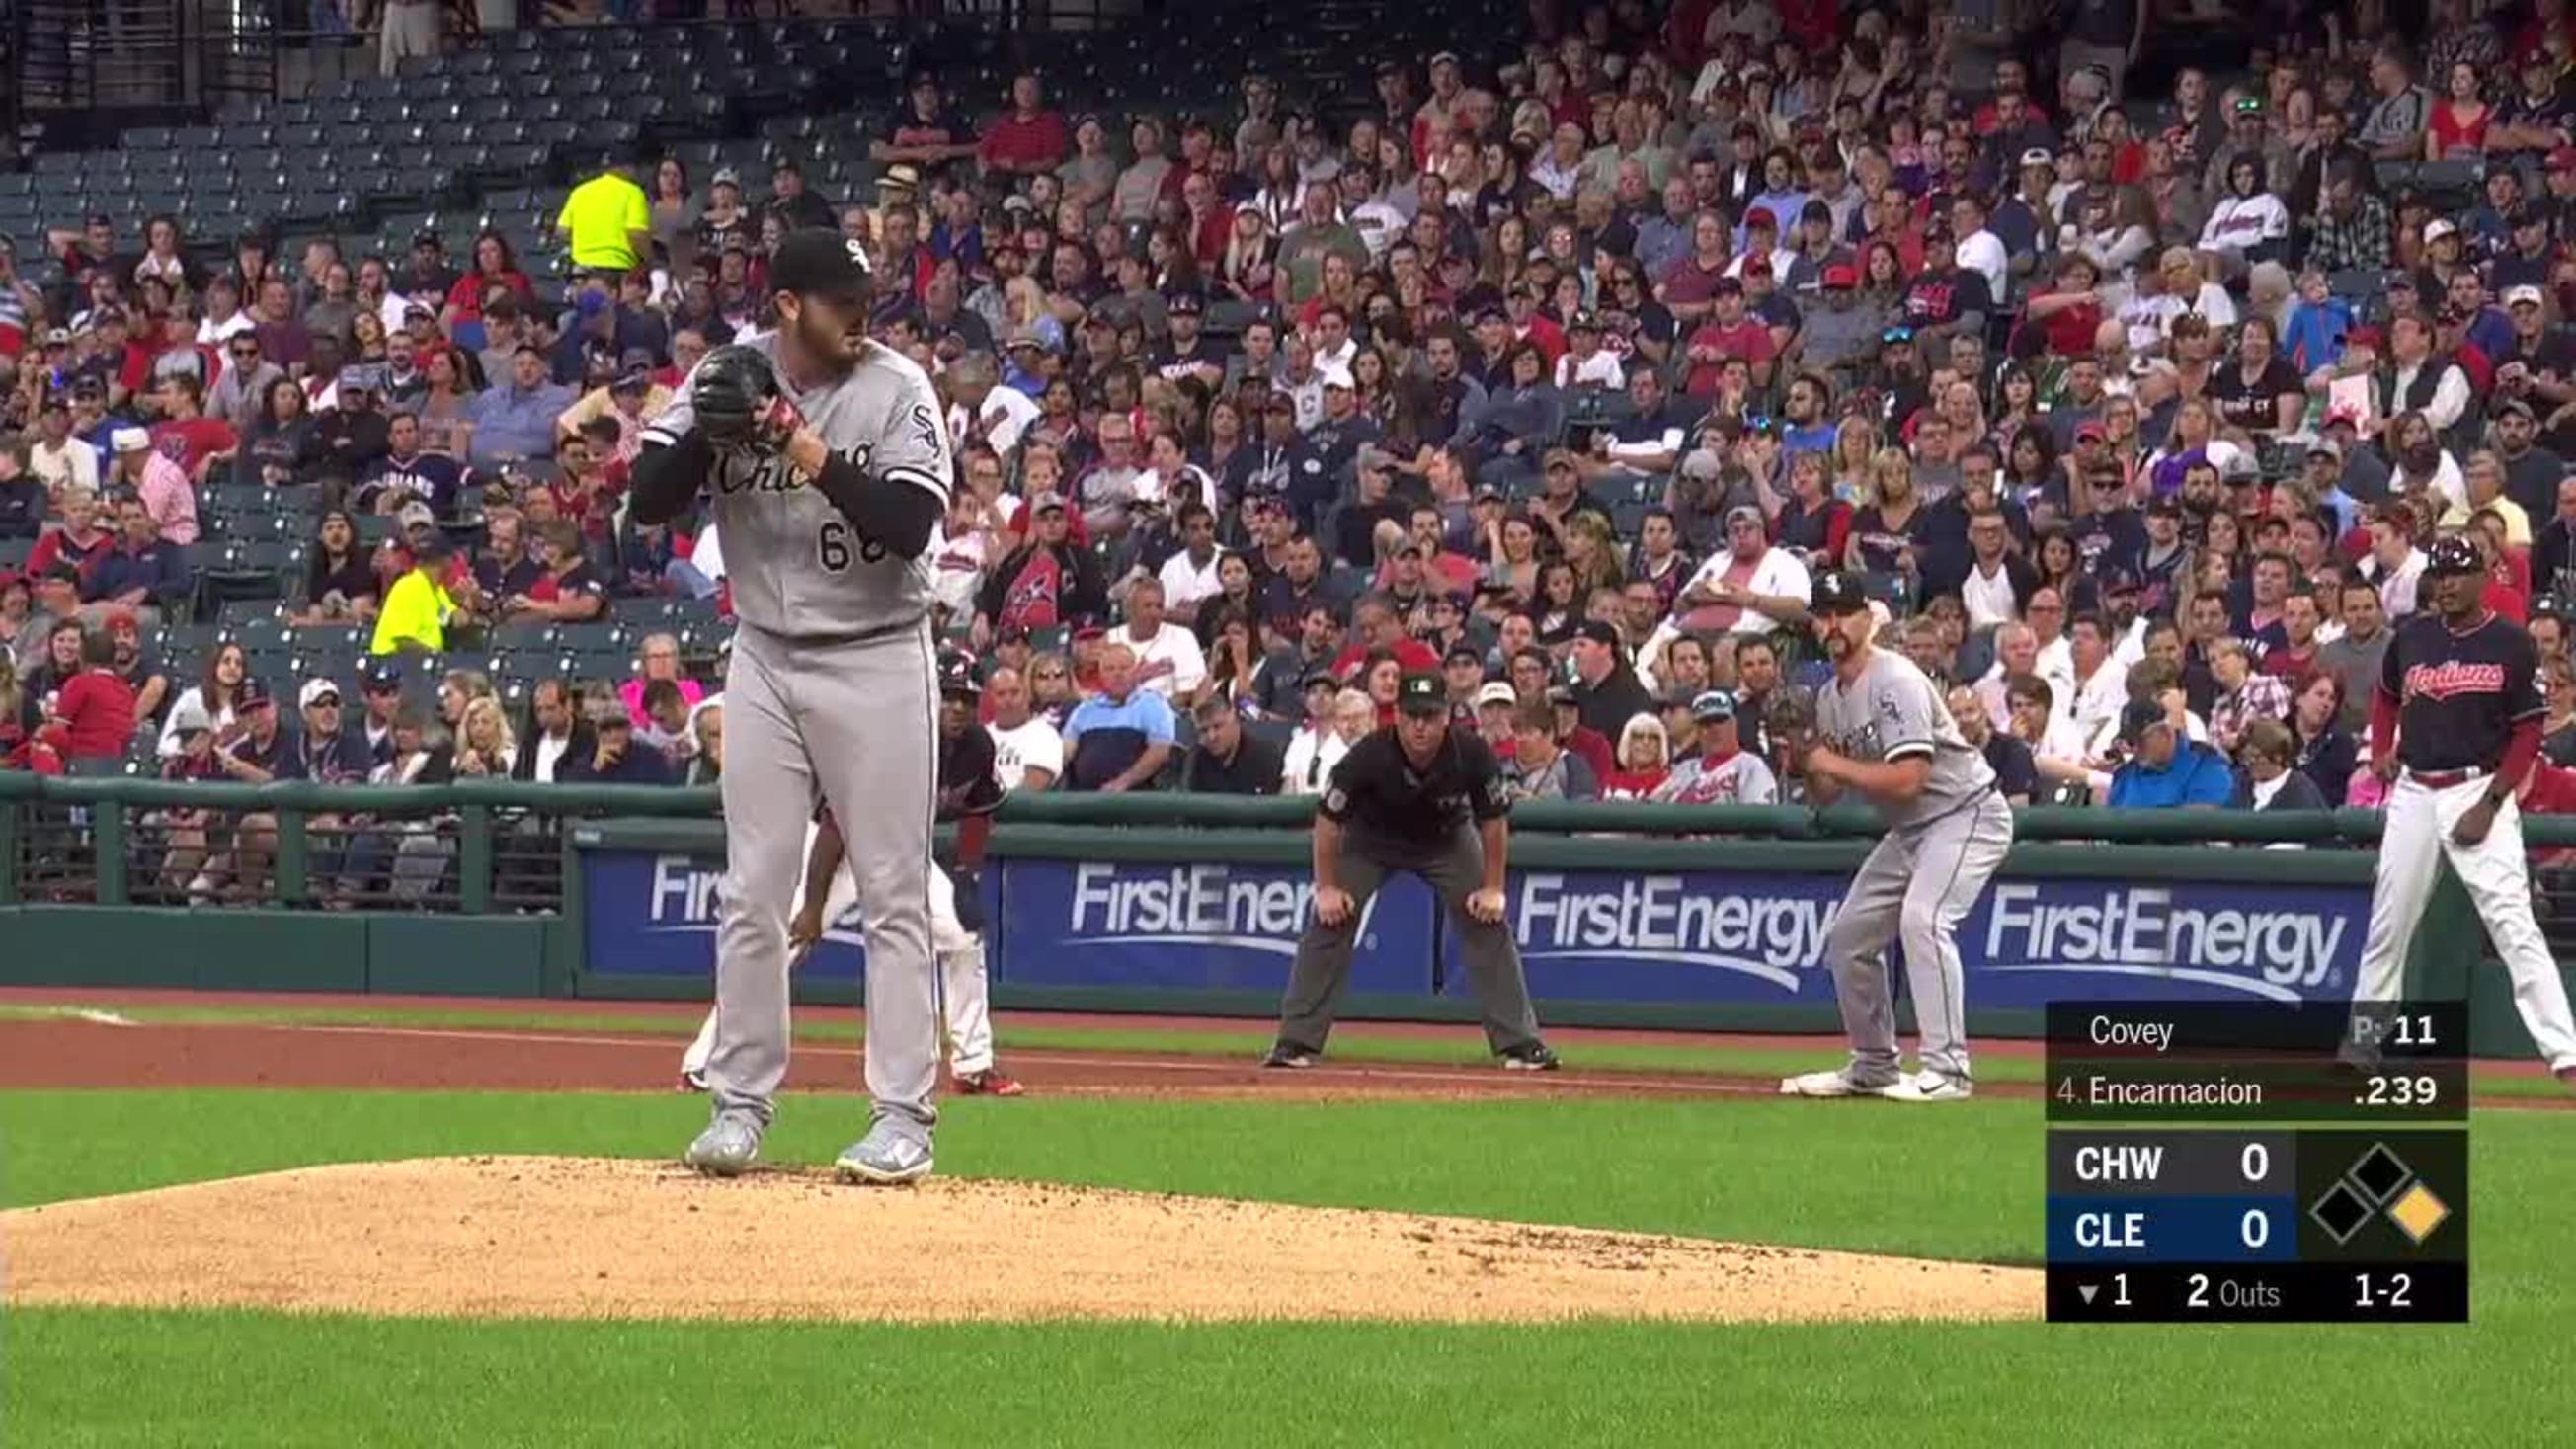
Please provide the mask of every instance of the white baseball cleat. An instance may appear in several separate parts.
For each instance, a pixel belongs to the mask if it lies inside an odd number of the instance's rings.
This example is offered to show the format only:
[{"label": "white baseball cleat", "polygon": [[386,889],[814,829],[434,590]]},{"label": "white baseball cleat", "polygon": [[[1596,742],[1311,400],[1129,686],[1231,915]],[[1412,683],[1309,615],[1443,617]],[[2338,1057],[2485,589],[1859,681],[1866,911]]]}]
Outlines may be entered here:
[{"label": "white baseball cleat", "polygon": [[1811,1098],[1843,1098],[1887,1095],[1904,1085],[1902,1077],[1883,1083],[1863,1082],[1853,1077],[1848,1067],[1799,1074],[1782,1079],[1779,1090],[1782,1095]]},{"label": "white baseball cleat", "polygon": [[1879,1094],[1890,1100],[1911,1103],[1930,1103],[1963,1101],[1973,1098],[1973,1082],[1968,1078],[1949,1075],[1926,1069],[1913,1078],[1904,1080],[1881,1090]]}]

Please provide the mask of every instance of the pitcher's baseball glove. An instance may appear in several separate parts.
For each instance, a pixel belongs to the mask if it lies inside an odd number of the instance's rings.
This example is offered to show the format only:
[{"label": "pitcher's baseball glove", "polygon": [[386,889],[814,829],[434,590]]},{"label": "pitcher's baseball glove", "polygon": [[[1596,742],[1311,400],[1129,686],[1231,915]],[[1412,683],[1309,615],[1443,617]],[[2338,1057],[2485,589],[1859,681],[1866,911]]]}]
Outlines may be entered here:
[{"label": "pitcher's baseball glove", "polygon": [[779,447],[801,422],[794,407],[783,395],[772,360],[762,352],[748,346],[730,345],[710,351],[693,376],[690,399],[696,429],[718,447],[749,444],[766,448]]},{"label": "pitcher's baseball glove", "polygon": [[1816,721],[1812,703],[1793,689],[1781,688],[1765,702],[1763,719],[1765,736],[1772,746],[1775,762],[1791,773],[1802,773],[1808,751],[1815,742]]}]

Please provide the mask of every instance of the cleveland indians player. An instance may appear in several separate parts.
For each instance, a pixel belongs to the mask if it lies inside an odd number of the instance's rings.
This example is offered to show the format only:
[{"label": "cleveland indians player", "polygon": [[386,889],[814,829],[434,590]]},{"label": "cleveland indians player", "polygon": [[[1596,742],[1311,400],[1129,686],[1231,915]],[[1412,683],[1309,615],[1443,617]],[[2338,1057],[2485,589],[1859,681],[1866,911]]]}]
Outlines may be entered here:
[{"label": "cleveland indians player", "polygon": [[2528,633],[2483,606],[2487,567],[2469,538],[2449,535],[2432,544],[2422,578],[2435,612],[2410,618],[2398,628],[2385,657],[2370,716],[2371,768],[2389,786],[2369,926],[2355,990],[2356,1004],[2386,1003],[2401,998],[2405,960],[2441,860],[2447,859],[2472,898],[2511,977],[2516,1005],[2527,1031],[2561,1082],[2576,1086],[2576,1026],[2562,979],[2535,919],[2514,791],[2538,757],[2545,706],[2538,685],[2538,654]]},{"label": "cleveland indians player", "polygon": [[[931,938],[940,973],[942,1016],[947,1028],[952,1088],[962,1095],[1021,1096],[1026,1087],[996,1067],[990,1018],[987,960],[980,936],[981,906],[975,879],[991,817],[1003,795],[995,764],[996,742],[973,717],[981,693],[970,658],[951,651],[940,660],[941,721],[939,819],[959,823],[956,869],[936,868],[929,877]],[[790,970],[801,964],[831,925],[847,915],[858,899],[843,834],[827,808],[808,829],[800,908],[789,928]],[[706,1091],[705,1070],[715,1039],[717,1013],[711,1010],[681,1063],[682,1088]]]},{"label": "cleveland indians player", "polygon": [[728,759],[722,782],[728,856],[717,942],[717,1029],[706,1071],[714,1111],[683,1160],[707,1175],[736,1176],[756,1161],[789,1060],[788,930],[816,797],[853,828],[847,845],[866,930],[865,1074],[873,1108],[869,1131],[835,1159],[839,1176],[866,1183],[909,1183],[931,1172],[939,1029],[929,910],[938,700],[931,629],[930,548],[948,501],[952,461],[940,403],[922,370],[865,335],[872,285],[864,248],[832,231],[800,228],[783,238],[770,267],[775,329],[709,354],[650,426],[633,467],[633,516],[644,524],[668,522],[703,492],[724,542],[738,625],[727,685]]},{"label": "cleveland indians player", "polygon": [[[1857,576],[1827,571],[1813,581],[1809,613],[1835,675],[1816,695],[1814,736],[1790,740],[1784,755],[1805,781],[1809,800],[1822,807],[1853,791],[1881,809],[1887,830],[1858,869],[1827,938],[1826,955],[1853,1054],[1845,1066],[1786,1078],[1780,1091],[1802,1097],[1874,1096],[1919,1103],[1965,1100],[1974,1091],[1964,1023],[1963,967],[1954,934],[2013,843],[2013,817],[1980,750],[1966,742],[1948,711],[1941,691],[1907,656],[1874,645],[1875,621]],[[1888,946],[1901,942],[1920,1034],[1920,1074],[1901,1073]]]}]

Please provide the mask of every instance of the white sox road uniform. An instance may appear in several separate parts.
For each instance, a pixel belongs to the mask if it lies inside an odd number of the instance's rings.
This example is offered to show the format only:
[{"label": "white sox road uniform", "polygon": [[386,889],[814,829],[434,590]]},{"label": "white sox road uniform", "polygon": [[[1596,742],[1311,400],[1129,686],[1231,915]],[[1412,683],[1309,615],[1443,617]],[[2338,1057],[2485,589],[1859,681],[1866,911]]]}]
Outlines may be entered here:
[{"label": "white sox road uniform", "polygon": [[[930,621],[932,546],[918,556],[900,557],[854,528],[843,512],[771,450],[719,448],[704,490],[724,543],[738,626],[726,688],[727,766],[721,781],[728,847],[717,943],[716,1028],[705,1072],[717,1112],[751,1112],[765,1126],[789,1060],[788,934],[817,795],[846,823],[847,872],[866,921],[865,1073],[875,1121],[928,1143],[940,1050],[931,918],[937,693]],[[948,434],[932,383],[908,358],[867,343],[855,368],[834,382],[801,393],[782,367],[778,385],[834,456],[853,460],[881,487],[915,486],[945,505],[952,476]],[[671,408],[645,429],[645,442],[670,445],[692,430],[692,385],[683,383]],[[775,358],[773,333],[746,342]]]},{"label": "white sox road uniform", "polygon": [[[2534,641],[2521,628],[2491,614],[2469,629],[2455,630],[2440,617],[2416,616],[2399,626],[2385,655],[2373,715],[2374,755],[2386,749],[2386,727],[2394,722],[2400,773],[2387,796],[2368,931],[2354,993],[2358,1003],[2385,1003],[2402,997],[2405,962],[2440,863],[2446,858],[2473,900],[2512,979],[2514,1000],[2526,1030],[2552,1069],[2576,1068],[2576,1030],[2562,976],[2534,917],[2530,879],[2516,802],[2509,791],[2536,752],[2543,709]],[[2461,817],[2492,792],[2502,794],[2490,830],[2478,844],[2462,846],[2451,834]],[[2517,731],[2529,736],[2515,749]]]},{"label": "white sox road uniform", "polygon": [[1906,656],[1872,645],[1865,666],[1847,687],[1836,677],[1816,693],[1817,739],[1841,755],[1864,762],[1930,758],[1931,772],[1921,792],[1903,805],[1884,807],[1887,831],[1858,869],[1825,943],[1840,1011],[1853,1051],[1849,1074],[1857,1084],[1889,1084],[1900,1078],[1892,977],[1885,951],[1901,941],[1919,1031],[1922,1069],[1959,1082],[1972,1079],[1964,1021],[1963,968],[1954,933],[2008,852],[2013,836],[2013,817],[1980,750],[1964,741],[1937,688]]},{"label": "white sox road uniform", "polygon": [[[951,1072],[963,1076],[988,1071],[994,1064],[993,1038],[989,1018],[989,986],[984,948],[979,935],[962,924],[955,885],[947,871],[934,868],[929,875],[930,940],[939,968],[942,1014],[946,1023]],[[846,854],[825,890],[822,918],[828,931],[847,919],[858,902],[858,885]],[[695,1076],[705,1072],[715,1043],[717,1012],[711,1009],[683,1059],[682,1072]],[[822,827],[817,822],[806,829],[807,860],[811,859],[812,840]],[[799,879],[799,901],[813,887],[810,879]]]}]

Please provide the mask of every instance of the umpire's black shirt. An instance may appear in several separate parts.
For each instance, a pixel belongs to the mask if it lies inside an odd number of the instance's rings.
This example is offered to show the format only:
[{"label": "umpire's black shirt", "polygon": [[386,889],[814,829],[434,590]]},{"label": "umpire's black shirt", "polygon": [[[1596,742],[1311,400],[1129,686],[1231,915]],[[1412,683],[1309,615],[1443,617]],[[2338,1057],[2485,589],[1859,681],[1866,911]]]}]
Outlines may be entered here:
[{"label": "umpire's black shirt", "polygon": [[1394,726],[1379,729],[1354,746],[1336,766],[1319,808],[1322,817],[1399,845],[1429,848],[1444,842],[1462,823],[1503,818],[1509,809],[1499,764],[1487,744],[1472,731],[1451,726],[1426,767],[1417,769],[1405,753]]}]

